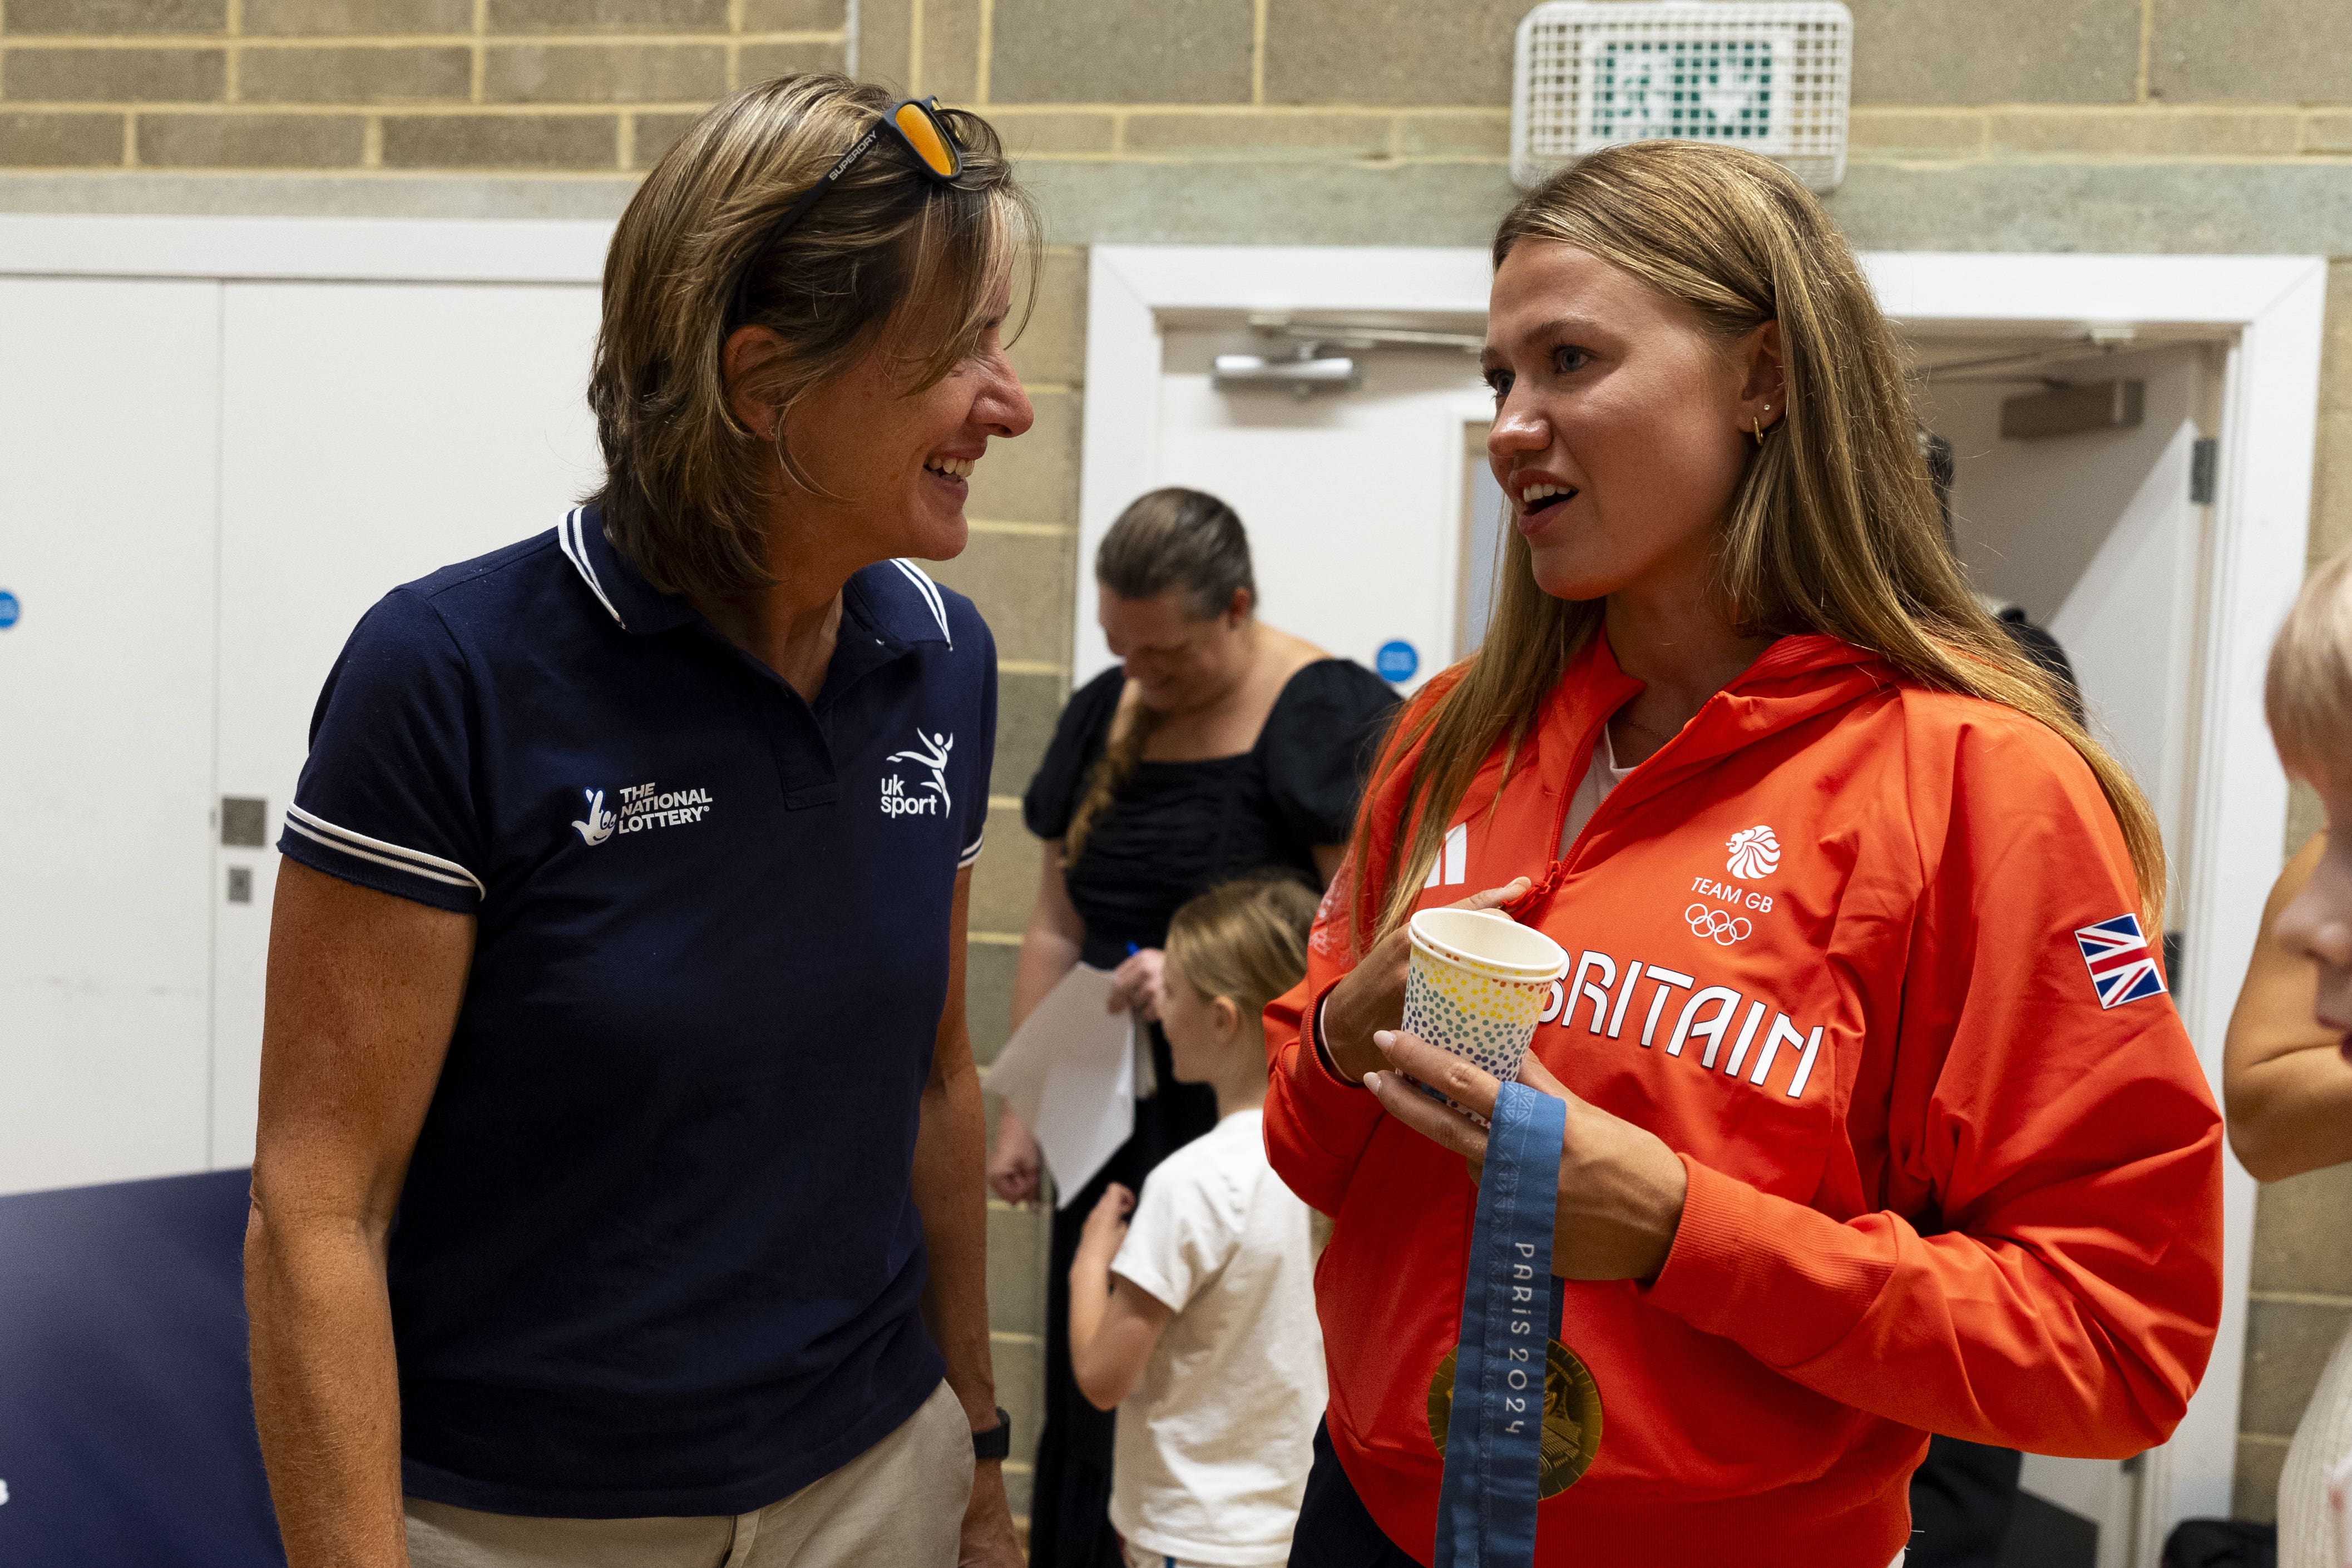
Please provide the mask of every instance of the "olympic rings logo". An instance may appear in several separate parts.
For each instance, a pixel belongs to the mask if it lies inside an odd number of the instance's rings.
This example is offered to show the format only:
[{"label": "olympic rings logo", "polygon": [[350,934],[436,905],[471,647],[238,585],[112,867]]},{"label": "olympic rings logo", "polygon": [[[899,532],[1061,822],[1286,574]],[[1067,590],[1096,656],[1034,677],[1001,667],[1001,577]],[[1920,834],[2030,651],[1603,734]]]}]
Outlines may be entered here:
[{"label": "olympic rings logo", "polygon": [[1695,902],[1685,912],[1685,919],[1696,936],[1713,939],[1718,945],[1730,946],[1749,936],[1753,929],[1750,922]]}]

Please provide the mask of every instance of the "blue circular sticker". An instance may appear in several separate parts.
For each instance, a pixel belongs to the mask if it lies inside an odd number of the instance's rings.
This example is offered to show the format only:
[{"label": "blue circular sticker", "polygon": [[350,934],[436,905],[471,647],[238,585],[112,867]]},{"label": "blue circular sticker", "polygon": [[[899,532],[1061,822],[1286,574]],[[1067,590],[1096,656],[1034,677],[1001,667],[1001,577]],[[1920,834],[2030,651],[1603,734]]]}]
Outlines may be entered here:
[{"label": "blue circular sticker", "polygon": [[20,617],[20,602],[13,593],[0,590],[0,629],[5,629],[14,625]]},{"label": "blue circular sticker", "polygon": [[1411,643],[1402,640],[1392,640],[1383,644],[1377,652],[1375,668],[1381,677],[1391,682],[1401,682],[1411,678],[1418,669],[1418,652]]}]

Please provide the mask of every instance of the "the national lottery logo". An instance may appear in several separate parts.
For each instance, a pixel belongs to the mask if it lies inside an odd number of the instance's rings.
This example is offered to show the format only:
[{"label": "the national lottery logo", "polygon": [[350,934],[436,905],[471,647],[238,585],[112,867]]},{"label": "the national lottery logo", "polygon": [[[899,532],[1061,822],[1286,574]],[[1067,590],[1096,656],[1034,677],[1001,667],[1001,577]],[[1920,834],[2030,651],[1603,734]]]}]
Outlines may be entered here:
[{"label": "the national lottery logo", "polygon": [[1728,874],[1742,881],[1755,881],[1772,873],[1780,864],[1781,851],[1770,826],[1759,824],[1736,832],[1727,842]]},{"label": "the national lottery logo", "polygon": [[907,779],[895,770],[883,775],[880,781],[880,808],[887,817],[948,815],[952,804],[945,773],[954,742],[951,733],[925,734],[918,729],[916,748],[892,753],[886,760],[892,764],[912,763],[929,774],[909,789]]},{"label": "the national lottery logo", "polygon": [[656,781],[614,790],[614,803],[608,807],[604,789],[582,789],[585,814],[570,824],[589,848],[597,847],[615,836],[700,823],[713,808],[709,790],[698,788],[667,789]]}]

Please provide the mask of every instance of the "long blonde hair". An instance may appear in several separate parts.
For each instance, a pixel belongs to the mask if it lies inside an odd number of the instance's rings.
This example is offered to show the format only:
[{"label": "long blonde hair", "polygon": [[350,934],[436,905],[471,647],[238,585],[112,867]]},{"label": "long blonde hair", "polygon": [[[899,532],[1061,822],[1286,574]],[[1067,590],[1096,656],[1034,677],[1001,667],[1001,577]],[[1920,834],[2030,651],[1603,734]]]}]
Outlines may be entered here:
[{"label": "long blonde hair", "polygon": [[[2069,741],[2095,776],[2123,831],[2149,929],[2160,930],[2167,874],[2157,820],[2131,777],[2077,725],[2050,677],[2026,658],[1976,600],[1943,538],[1897,344],[1852,255],[1812,195],[1781,166],[1748,152],[1687,141],[1648,141],[1596,152],[1528,193],[1501,222],[1493,246],[1496,267],[1522,241],[1566,243],[1612,264],[1696,311],[1707,331],[1728,342],[1779,322],[1787,412],[1753,452],[1721,527],[1718,583],[1743,635],[1824,632],[1870,651],[1925,686],[1992,700],[2029,716]],[[1393,856],[1376,875],[1371,813],[1360,814],[1355,844],[1357,936],[1369,943],[1408,917],[1451,820],[1485,759],[1501,744],[1507,771],[1567,664],[1600,625],[1606,601],[1556,600],[1536,585],[1527,539],[1507,528],[1507,557],[1483,647],[1443,677],[1443,693],[1401,715],[1372,787],[1400,768],[1410,768]]]}]

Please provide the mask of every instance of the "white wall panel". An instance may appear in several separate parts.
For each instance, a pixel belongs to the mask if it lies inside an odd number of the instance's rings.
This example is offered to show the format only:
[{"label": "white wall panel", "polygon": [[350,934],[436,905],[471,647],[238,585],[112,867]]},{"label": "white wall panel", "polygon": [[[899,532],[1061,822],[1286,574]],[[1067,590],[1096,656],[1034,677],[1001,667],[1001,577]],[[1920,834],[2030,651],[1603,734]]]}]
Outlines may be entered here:
[{"label": "white wall panel", "polygon": [[[268,843],[274,846],[307,750],[308,726],[325,675],[360,615],[392,587],[548,528],[602,474],[583,392],[598,315],[598,290],[588,285],[267,282],[227,285],[224,310],[220,792],[267,799]],[[253,870],[253,903],[221,906],[217,946],[213,1161],[226,1166],[251,1157],[267,938],[278,855],[273,849],[221,849],[223,862]]]},{"label": "white wall panel", "polygon": [[219,286],[203,281],[0,279],[0,586],[22,601],[22,619],[0,637],[0,1193],[174,1174],[205,1169],[213,818],[211,814]]}]

